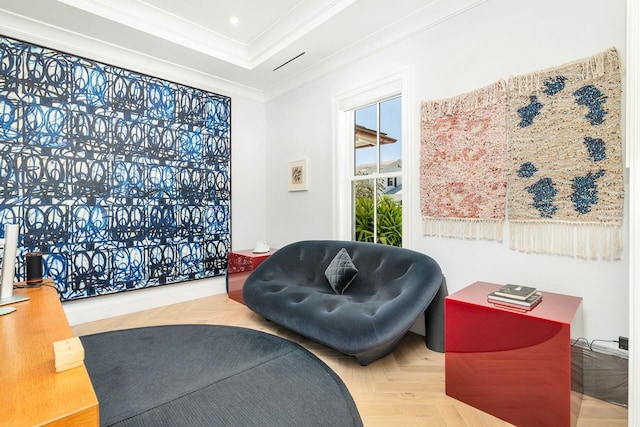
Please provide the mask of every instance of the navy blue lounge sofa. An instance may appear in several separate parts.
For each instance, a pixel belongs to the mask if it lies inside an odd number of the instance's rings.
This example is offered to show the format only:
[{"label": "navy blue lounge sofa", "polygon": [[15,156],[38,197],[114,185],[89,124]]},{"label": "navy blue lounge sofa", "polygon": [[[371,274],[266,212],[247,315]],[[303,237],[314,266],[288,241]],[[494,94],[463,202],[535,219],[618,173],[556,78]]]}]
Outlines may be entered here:
[{"label": "navy blue lounge sofa", "polygon": [[[411,250],[379,244],[348,241],[316,240],[292,243],[278,250],[255,269],[245,282],[243,289],[243,300],[248,307],[265,318],[310,339],[356,358],[363,366],[391,353],[420,315],[425,314],[428,347],[436,351],[444,351],[443,307],[446,287],[441,270],[437,262],[427,255]],[[336,293],[325,276],[327,267],[342,248],[346,249],[358,273],[343,294]]]}]

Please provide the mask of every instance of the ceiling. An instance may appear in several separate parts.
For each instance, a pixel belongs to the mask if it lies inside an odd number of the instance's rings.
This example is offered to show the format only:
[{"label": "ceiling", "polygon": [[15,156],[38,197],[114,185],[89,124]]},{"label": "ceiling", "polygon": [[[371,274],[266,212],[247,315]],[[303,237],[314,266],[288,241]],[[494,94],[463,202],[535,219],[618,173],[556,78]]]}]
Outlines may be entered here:
[{"label": "ceiling", "polygon": [[[80,55],[74,48],[94,43],[104,46],[105,51],[111,50],[155,60],[224,82],[268,98],[284,92],[432,26],[487,0],[19,0],[0,0],[0,30],[5,35],[48,46]],[[230,17],[237,17],[238,23],[230,23]]]}]

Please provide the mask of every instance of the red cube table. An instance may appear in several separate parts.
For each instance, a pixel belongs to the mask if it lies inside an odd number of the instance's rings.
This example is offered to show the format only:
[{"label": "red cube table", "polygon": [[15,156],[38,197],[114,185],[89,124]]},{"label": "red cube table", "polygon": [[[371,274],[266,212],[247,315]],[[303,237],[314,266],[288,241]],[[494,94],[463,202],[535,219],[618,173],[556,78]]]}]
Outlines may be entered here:
[{"label": "red cube table", "polygon": [[228,253],[227,282],[227,291],[229,298],[244,304],[242,296],[242,290],[245,280],[251,273],[255,269],[276,250],[272,248],[269,252],[263,253],[255,253],[250,249],[247,250],[232,251]]},{"label": "red cube table", "polygon": [[576,426],[582,398],[580,391],[582,385],[580,352],[574,352],[573,371],[572,375],[572,339],[580,337],[582,326],[582,298],[546,292],[542,292],[543,301],[530,312],[521,312],[497,307],[487,301],[487,295],[502,286],[483,282],[477,282],[445,298],[445,372],[446,394],[468,404],[518,426]]}]

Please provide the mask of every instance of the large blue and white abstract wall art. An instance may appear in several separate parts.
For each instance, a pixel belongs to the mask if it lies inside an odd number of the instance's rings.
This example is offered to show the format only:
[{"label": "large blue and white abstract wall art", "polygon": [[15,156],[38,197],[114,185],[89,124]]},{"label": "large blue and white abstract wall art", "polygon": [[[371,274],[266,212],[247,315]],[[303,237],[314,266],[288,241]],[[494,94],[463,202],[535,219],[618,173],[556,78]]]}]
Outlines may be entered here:
[{"label": "large blue and white abstract wall art", "polygon": [[20,246],[17,267],[17,279],[25,279],[24,253],[43,252],[45,276],[52,278],[64,301],[221,275],[225,273],[230,242],[230,98],[23,42],[0,36],[0,225],[11,223],[20,223]]}]

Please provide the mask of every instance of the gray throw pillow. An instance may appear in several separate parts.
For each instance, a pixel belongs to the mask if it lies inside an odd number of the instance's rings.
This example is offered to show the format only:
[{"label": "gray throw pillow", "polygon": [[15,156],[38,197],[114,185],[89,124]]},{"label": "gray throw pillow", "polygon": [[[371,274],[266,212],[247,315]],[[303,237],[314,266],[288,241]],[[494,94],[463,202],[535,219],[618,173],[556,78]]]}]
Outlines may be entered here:
[{"label": "gray throw pillow", "polygon": [[342,248],[333,259],[325,271],[325,275],[336,294],[342,295],[358,274],[358,270],[353,263],[345,248]]}]

